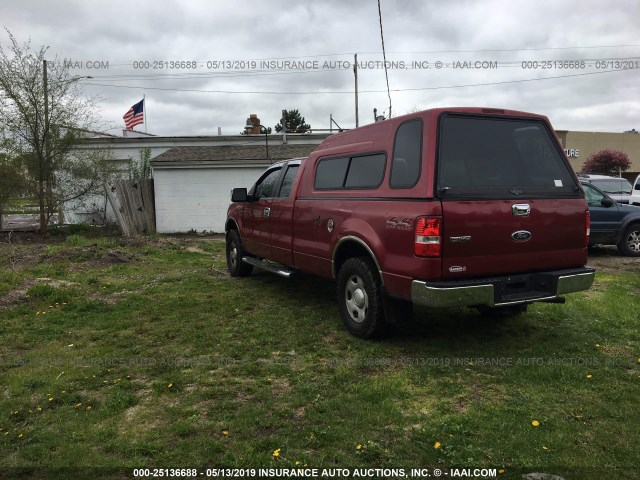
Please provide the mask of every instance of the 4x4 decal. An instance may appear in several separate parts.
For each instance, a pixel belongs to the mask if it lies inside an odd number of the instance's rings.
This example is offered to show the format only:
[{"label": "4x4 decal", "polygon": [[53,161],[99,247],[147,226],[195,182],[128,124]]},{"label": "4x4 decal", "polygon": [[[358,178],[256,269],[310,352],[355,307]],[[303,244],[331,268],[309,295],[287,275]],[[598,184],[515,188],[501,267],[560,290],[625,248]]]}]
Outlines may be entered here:
[{"label": "4x4 decal", "polygon": [[386,228],[389,229],[408,230],[412,230],[413,224],[413,219],[409,217],[401,218],[403,217],[391,217],[386,220]]}]

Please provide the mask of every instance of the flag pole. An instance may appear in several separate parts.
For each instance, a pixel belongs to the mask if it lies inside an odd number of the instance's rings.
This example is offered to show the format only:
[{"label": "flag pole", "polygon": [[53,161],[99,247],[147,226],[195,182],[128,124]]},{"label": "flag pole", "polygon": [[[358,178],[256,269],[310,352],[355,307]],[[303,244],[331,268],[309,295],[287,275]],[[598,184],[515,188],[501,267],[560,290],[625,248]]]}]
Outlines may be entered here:
[{"label": "flag pole", "polygon": [[146,104],[145,94],[143,92],[143,108],[144,116],[145,134],[147,133],[147,116],[148,114]]}]

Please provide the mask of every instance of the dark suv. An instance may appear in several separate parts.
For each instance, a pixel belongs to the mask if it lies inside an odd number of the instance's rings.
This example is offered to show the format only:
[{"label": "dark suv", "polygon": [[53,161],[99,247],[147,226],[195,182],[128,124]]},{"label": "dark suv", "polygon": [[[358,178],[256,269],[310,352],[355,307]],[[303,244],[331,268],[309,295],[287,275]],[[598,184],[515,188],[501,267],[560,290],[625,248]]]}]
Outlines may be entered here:
[{"label": "dark suv", "polygon": [[597,244],[617,245],[619,250],[623,255],[636,257],[640,255],[640,207],[621,204],[615,201],[591,183],[582,181],[582,185],[587,200],[591,218],[590,246]]}]

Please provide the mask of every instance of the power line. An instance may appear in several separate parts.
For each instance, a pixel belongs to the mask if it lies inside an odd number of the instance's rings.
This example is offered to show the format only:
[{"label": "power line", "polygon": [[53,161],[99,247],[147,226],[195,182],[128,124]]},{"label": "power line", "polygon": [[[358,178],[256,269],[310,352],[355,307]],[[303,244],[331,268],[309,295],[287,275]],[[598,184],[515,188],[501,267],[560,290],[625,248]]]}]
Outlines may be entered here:
[{"label": "power line", "polygon": [[[241,94],[282,95],[307,95],[330,94],[353,94],[355,91],[324,91],[302,92],[260,91],[240,91],[218,90],[188,89],[125,85],[104,84],[89,82],[81,82],[82,85],[99,86],[104,87],[151,90],[183,92],[204,93]],[[591,72],[536,78],[470,84],[449,85],[441,86],[394,89],[388,90],[396,92],[419,91],[434,90],[485,86],[509,84],[539,81],[595,75],[626,71],[630,72],[635,70],[629,69],[618,69],[614,70],[610,70]],[[359,93],[384,93],[386,90],[359,90]]]},{"label": "power line", "polygon": [[389,85],[386,56],[384,40],[383,33],[382,21],[380,0],[377,1],[378,7],[379,19],[380,31],[382,47],[384,66],[385,75],[386,79],[387,90],[389,101],[389,118],[391,118],[392,109],[390,92]]},{"label": "power line", "polygon": [[[621,45],[611,45],[589,46],[554,47],[526,48],[504,49],[488,49],[466,50],[441,50],[423,51],[389,52],[391,53],[413,53],[411,54],[420,53],[472,53],[495,52],[507,52],[530,51],[562,50],[585,49],[612,48],[640,47],[640,44],[625,44]],[[365,54],[374,52],[362,52]]]}]

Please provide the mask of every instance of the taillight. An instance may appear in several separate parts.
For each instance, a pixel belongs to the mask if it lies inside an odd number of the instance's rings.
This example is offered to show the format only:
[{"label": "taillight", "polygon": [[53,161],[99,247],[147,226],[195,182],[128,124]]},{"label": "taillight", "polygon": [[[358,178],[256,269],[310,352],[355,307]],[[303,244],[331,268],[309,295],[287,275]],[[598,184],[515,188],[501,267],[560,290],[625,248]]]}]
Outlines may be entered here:
[{"label": "taillight", "polygon": [[587,209],[586,214],[586,219],[585,238],[585,247],[589,247],[590,229],[590,213]]},{"label": "taillight", "polygon": [[434,217],[419,217],[416,221],[415,235],[414,252],[416,256],[425,257],[439,257],[441,254],[441,219]]}]

